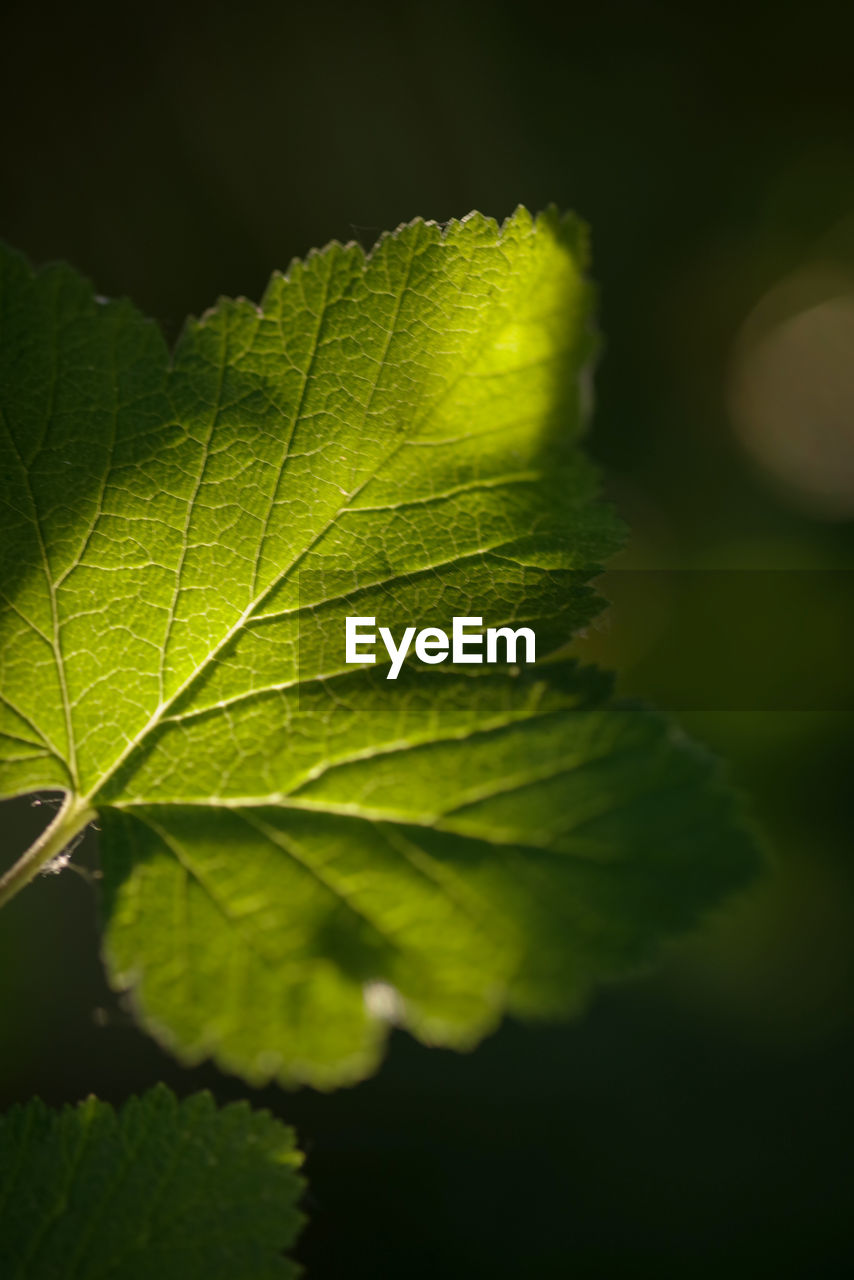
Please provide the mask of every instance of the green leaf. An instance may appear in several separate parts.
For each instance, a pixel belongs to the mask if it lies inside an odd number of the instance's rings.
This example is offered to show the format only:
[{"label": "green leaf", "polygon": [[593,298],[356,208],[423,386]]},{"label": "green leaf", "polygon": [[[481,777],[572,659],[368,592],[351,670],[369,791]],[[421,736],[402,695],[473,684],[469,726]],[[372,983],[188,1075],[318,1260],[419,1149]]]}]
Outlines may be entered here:
[{"label": "green leaf", "polygon": [[261,305],[226,300],[184,330],[171,361],[159,332],[124,303],[101,303],[68,267],[33,273],[12,253],[2,256],[4,584],[0,794],[57,786],[69,794],[62,818],[13,877],[28,878],[98,812],[102,833],[106,962],[113,985],[130,989],[142,1022],[187,1061],[208,1056],[250,1079],[330,1085],[363,1076],[377,1060],[389,1022],[402,1022],[424,1041],[466,1047],[495,1025],[504,1009],[548,1015],[574,1009],[595,978],[638,962],[665,932],[685,925],[748,875],[755,855],[713,764],[651,712],[608,705],[604,679],[560,659],[523,668],[405,664],[396,682],[383,667],[344,665],[344,617],[373,616],[399,636],[404,624],[448,626],[454,615],[535,628],[541,660],[598,609],[588,581],[622,536],[578,447],[592,346],[584,232],[575,220],[519,211],[501,227],[478,214],[443,228],[419,220],[382,239],[371,254],[334,244],[272,279]]},{"label": "green leaf", "polygon": [[217,1109],[210,1095],[202,1092],[180,1102],[161,1084],[117,1111],[94,1097],[56,1112],[36,1099],[0,1117],[0,1272],[6,1280],[213,1280],[270,1280],[296,1276],[300,1269],[280,1255],[293,1244],[304,1220],[295,1206],[303,1187],[292,1131],[263,1111],[252,1111],[245,1101]]}]

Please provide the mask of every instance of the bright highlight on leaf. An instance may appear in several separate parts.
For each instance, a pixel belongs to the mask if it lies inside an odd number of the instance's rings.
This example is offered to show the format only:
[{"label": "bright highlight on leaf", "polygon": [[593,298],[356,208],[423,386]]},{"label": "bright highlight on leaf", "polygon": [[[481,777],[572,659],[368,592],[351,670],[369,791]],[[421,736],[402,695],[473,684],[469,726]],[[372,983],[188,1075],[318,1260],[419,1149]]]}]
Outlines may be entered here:
[{"label": "bright highlight on leaf", "polygon": [[217,1280],[285,1280],[300,1272],[281,1252],[292,1245],[304,1220],[296,1207],[304,1182],[295,1172],[301,1161],[291,1131],[264,1111],[252,1111],[244,1101],[218,1110],[209,1094],[198,1094],[180,1102],[162,1085],[124,1104],[119,1112],[94,1098],[56,1112],[37,1099],[0,1117],[0,1272],[6,1280]]},{"label": "bright highlight on leaf", "polygon": [[[371,254],[334,244],[272,280],[260,307],[228,299],[184,330],[171,362],[160,333],[124,302],[102,304],[68,267],[32,272],[14,253],[2,254],[2,577],[0,795],[56,786],[70,797],[56,827],[5,882],[8,897],[96,813],[103,832],[105,950],[111,982],[131,990],[141,1021],[188,1062],[208,1056],[249,1079],[331,1085],[363,1076],[377,1061],[389,1022],[402,1022],[427,1043],[473,1045],[507,1010],[549,1016],[574,1009],[596,978],[638,962],[665,932],[683,927],[749,875],[755,854],[712,763],[653,713],[609,704],[603,678],[563,661],[542,664],[598,608],[587,582],[621,538],[578,443],[592,345],[584,234],[576,220],[519,211],[501,227],[478,214],[441,228],[419,220],[382,239]],[[392,682],[382,666],[348,667],[343,646],[347,616],[449,625],[454,615],[536,632],[538,665],[523,669],[406,663]]]}]

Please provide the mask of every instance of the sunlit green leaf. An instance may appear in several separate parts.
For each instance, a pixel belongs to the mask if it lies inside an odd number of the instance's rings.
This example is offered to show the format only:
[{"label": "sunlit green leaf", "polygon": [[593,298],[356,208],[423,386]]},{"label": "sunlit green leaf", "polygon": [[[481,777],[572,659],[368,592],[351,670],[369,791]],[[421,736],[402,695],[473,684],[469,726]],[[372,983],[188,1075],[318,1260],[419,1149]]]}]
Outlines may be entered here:
[{"label": "sunlit green leaf", "polygon": [[[112,983],[130,989],[142,1022],[187,1061],[212,1056],[248,1078],[332,1084],[362,1076],[376,1061],[389,1022],[402,1022],[428,1043],[470,1046],[507,1010],[548,1015],[574,1009],[594,978],[625,968],[747,876],[754,854],[713,765],[651,712],[607,704],[607,681],[566,661],[542,662],[598,609],[588,582],[621,538],[579,446],[592,345],[584,236],[575,220],[519,211],[502,227],[478,215],[443,228],[419,220],[382,239],[367,259],[359,247],[333,245],[273,278],[260,306],[227,300],[184,330],[171,362],[161,335],[126,303],[103,303],[65,266],[34,274],[13,254],[2,255],[2,500],[4,504],[0,794],[59,787],[70,795],[54,845],[97,813],[102,831],[106,957]],[[535,629],[539,661],[528,667],[405,664],[397,681],[386,680],[387,665],[345,666],[344,618],[369,615],[398,635],[405,625],[450,627],[453,615]]]}]

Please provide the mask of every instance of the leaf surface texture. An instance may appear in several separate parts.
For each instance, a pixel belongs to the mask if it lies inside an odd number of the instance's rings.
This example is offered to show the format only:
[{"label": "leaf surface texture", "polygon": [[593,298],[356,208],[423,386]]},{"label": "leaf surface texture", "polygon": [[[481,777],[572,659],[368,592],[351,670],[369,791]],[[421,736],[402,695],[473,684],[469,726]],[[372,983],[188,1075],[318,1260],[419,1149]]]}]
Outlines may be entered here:
[{"label": "leaf surface texture", "polygon": [[217,1109],[209,1094],[198,1094],[180,1102],[162,1085],[126,1102],[119,1111],[93,1097],[57,1112],[36,1099],[0,1117],[0,1262],[5,1280],[231,1280],[286,1280],[299,1270],[281,1254],[293,1244],[303,1220],[296,1206],[303,1184],[291,1131],[265,1112],[251,1110],[245,1102]]}]

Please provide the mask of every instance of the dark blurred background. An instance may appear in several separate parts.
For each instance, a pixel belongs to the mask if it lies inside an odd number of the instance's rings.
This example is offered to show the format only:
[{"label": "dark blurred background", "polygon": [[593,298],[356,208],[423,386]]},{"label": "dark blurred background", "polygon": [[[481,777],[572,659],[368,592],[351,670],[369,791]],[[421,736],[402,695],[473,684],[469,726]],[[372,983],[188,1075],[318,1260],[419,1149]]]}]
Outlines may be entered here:
[{"label": "dark blurred background", "polygon": [[[39,262],[61,256],[85,271],[104,294],[128,294],[175,336],[187,311],[200,312],[220,293],[259,297],[271,269],[333,237],[364,242],[416,214],[441,220],[476,208],[502,218],[518,203],[573,207],[592,224],[604,343],[591,445],[633,538],[603,587],[615,604],[579,650],[617,669],[619,689],[670,705],[687,728],[725,756],[764,833],[770,870],[758,885],[665,952],[657,970],[602,990],[585,1016],[566,1028],[505,1027],[471,1056],[426,1050],[399,1033],[375,1079],[331,1096],[266,1090],[251,1096],[296,1126],[308,1158],[310,1224],[297,1251],[313,1280],[349,1277],[832,1277],[854,1274],[851,1226],[854,1131],[854,865],[851,842],[854,441],[854,11],[849,4],[563,4],[344,5],[167,5],[7,5],[0,41],[1,235]],[[116,1102],[162,1077],[181,1093],[206,1085],[222,1100],[246,1094],[244,1085],[209,1068],[184,1072],[132,1027],[99,976],[92,890],[70,871],[39,882],[4,910],[0,924],[0,1106],[37,1092],[54,1104],[95,1092]],[[45,821],[46,809],[19,802],[0,809],[5,864]]]}]

